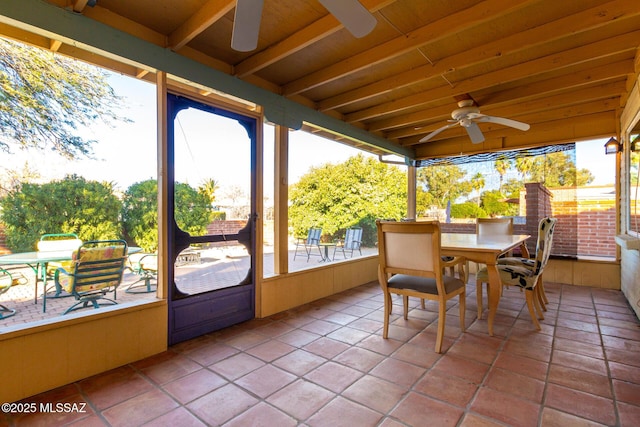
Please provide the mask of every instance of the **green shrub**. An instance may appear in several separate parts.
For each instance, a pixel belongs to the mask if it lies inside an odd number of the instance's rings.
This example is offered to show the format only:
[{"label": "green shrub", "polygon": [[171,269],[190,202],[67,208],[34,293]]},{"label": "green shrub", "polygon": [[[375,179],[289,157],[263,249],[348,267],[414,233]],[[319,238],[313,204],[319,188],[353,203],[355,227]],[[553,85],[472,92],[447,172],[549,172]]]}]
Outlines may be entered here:
[{"label": "green shrub", "polygon": [[487,216],[485,211],[480,207],[476,204],[471,202],[467,202],[459,204],[453,204],[451,207],[451,218],[481,218]]},{"label": "green shrub", "polygon": [[90,181],[75,175],[69,175],[63,179],[43,184],[24,183],[0,200],[0,220],[5,224],[6,242],[7,247],[14,252],[30,251],[35,250],[37,242],[42,234],[53,233],[76,233],[82,241],[120,238],[123,234],[119,219],[121,203],[113,193],[112,183]]}]

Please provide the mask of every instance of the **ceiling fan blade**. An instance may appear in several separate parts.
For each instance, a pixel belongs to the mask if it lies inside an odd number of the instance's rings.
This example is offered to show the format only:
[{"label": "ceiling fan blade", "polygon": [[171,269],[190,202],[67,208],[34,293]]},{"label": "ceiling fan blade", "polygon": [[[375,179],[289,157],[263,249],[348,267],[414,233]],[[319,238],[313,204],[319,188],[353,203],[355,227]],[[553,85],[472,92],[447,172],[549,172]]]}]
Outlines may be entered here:
[{"label": "ceiling fan blade", "polygon": [[318,0],[322,5],[343,24],[346,29],[351,32],[354,37],[359,38],[366,36],[373,30],[377,23],[376,18],[357,0]]},{"label": "ceiling fan blade", "polygon": [[424,137],[419,140],[419,142],[425,142],[432,138],[443,131],[452,127],[456,126],[459,122],[454,122],[447,125],[441,127],[430,133]]},{"label": "ceiling fan blade", "polygon": [[464,127],[468,134],[471,140],[471,142],[475,144],[483,142],[485,140],[484,136],[476,122],[470,121],[469,125]]},{"label": "ceiling fan blade", "polygon": [[263,0],[237,0],[236,4],[233,27],[231,46],[234,50],[244,52],[255,50],[257,47],[260,24],[263,5]]},{"label": "ceiling fan blade", "polygon": [[529,131],[530,125],[525,123],[510,119],[500,117],[490,116],[480,114],[474,119],[480,122],[489,122],[499,124],[517,129],[524,131]]}]

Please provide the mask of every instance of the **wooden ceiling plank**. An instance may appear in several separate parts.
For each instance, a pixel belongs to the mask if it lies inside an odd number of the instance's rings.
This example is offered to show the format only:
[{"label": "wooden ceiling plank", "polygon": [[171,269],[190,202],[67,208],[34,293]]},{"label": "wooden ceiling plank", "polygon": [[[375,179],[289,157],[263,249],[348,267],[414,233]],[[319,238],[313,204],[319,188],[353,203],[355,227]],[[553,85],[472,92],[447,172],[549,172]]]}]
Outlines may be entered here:
[{"label": "wooden ceiling plank", "polygon": [[567,92],[587,86],[591,86],[595,83],[604,82],[611,79],[623,77],[629,73],[632,67],[630,59],[570,73],[553,78],[522,86],[478,97],[477,101],[479,105],[487,105],[490,110],[494,106],[508,105],[515,102],[521,102],[517,99],[538,99],[544,96],[549,96],[554,94]]},{"label": "wooden ceiling plank", "polygon": [[[574,107],[579,104],[586,103],[609,98],[614,94],[622,93],[623,87],[623,82],[620,80],[596,85],[590,85],[576,90],[560,93],[555,95],[526,101],[509,106],[510,112],[503,109],[490,114],[512,118],[516,117],[519,120],[530,120],[533,115],[542,112],[556,109],[560,107]],[[411,144],[407,138],[418,135],[422,136],[440,127],[443,123],[426,126],[420,129],[410,128],[406,128],[406,132],[395,131],[384,134],[390,140],[401,141],[402,145]],[[446,135],[439,135],[433,139],[439,139],[446,138]],[[525,111],[524,116],[518,113]]]},{"label": "wooden ceiling plank", "polygon": [[[342,29],[343,25],[332,15],[328,14],[297,32],[264,50],[253,55],[239,63],[235,67],[235,75],[241,78],[254,73],[303,49],[316,42]],[[393,3],[398,0],[368,0],[361,2],[363,6],[373,13]]]},{"label": "wooden ceiling plank", "polygon": [[[567,92],[586,85],[593,86],[598,83],[626,75],[632,71],[632,60],[626,60],[561,76],[536,83],[518,87],[500,92],[490,94],[488,98],[477,97],[476,101],[483,113],[499,115],[501,112],[500,108],[511,110],[510,119],[529,112],[520,105],[523,99],[538,98],[560,91]],[[415,125],[439,118],[443,120],[448,119],[451,111],[456,105],[449,105],[449,112],[442,113],[443,107],[433,108],[414,112],[387,119],[379,120],[369,123],[367,128],[371,131],[384,131],[401,127],[412,127],[409,129],[402,129],[396,134],[392,132],[386,134],[392,138],[411,135]],[[515,108],[514,104],[519,104]]]},{"label": "wooden ceiling plank", "polygon": [[318,110],[324,111],[341,107],[356,102],[368,99],[436,77],[451,70],[476,65],[483,62],[493,60],[498,56],[503,57],[548,43],[553,42],[565,37],[574,37],[580,34],[608,25],[619,25],[621,20],[637,17],[640,13],[635,0],[617,0],[579,13],[564,17],[540,26],[504,37],[487,44],[482,44],[476,47],[440,60],[434,64],[425,65],[362,87],[351,90],[318,102]]},{"label": "wooden ceiling plank", "polygon": [[178,50],[183,47],[199,34],[220,19],[235,7],[236,0],[209,0],[194,14],[185,22],[168,36],[168,47],[174,50]]},{"label": "wooden ceiling plank", "polygon": [[436,40],[440,40],[466,28],[479,25],[514,11],[527,5],[527,1],[521,0],[488,0],[448,16],[418,29],[360,53],[291,82],[283,86],[283,95],[288,96],[300,93],[319,86],[328,83],[376,64],[390,60]]},{"label": "wooden ceiling plank", "polygon": [[635,50],[640,39],[640,30],[603,40],[576,48],[515,65],[467,79],[463,81],[454,83],[453,87],[446,85],[423,93],[419,93],[349,114],[345,116],[345,120],[350,123],[383,116],[392,112],[396,113],[425,103],[425,100],[433,101],[439,99],[449,98],[455,95],[462,95],[493,86],[528,78],[533,75],[546,73],[556,70],[566,68],[579,63],[584,63],[603,57],[631,49]]}]

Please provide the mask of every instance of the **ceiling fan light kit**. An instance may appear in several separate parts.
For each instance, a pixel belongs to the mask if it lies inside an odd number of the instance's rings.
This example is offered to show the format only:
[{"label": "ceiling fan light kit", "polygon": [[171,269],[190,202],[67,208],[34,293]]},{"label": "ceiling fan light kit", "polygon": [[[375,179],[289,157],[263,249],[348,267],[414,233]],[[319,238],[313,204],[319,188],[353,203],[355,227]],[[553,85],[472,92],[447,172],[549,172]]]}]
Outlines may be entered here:
[{"label": "ceiling fan light kit", "polygon": [[450,123],[439,128],[419,140],[419,142],[426,142],[438,134],[445,130],[458,125],[462,126],[465,129],[473,144],[480,143],[485,140],[484,136],[477,123],[489,122],[521,130],[526,131],[530,128],[529,124],[510,119],[481,114],[479,108],[474,105],[474,101],[470,99],[467,99],[458,101],[458,109],[453,110],[451,114],[452,120],[449,120]]}]

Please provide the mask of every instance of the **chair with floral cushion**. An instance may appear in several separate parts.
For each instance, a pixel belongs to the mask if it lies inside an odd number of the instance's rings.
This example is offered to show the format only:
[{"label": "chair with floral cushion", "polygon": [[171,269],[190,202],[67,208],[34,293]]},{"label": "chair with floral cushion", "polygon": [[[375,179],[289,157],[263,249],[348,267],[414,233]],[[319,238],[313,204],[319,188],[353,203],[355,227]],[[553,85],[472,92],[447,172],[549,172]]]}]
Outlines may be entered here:
[{"label": "chair with floral cushion", "polygon": [[[63,268],[58,268],[54,275],[55,284],[75,297],[77,302],[69,308],[63,314],[79,309],[87,307],[91,304],[96,309],[103,305],[117,304],[116,300],[116,291],[121,282],[127,256],[127,243],[123,240],[107,240],[103,241],[90,241],[83,244],[72,256],[72,267],[69,272]],[[114,291],[114,299],[107,298],[106,294]]]},{"label": "chair with floral cushion", "polygon": [[[524,290],[528,310],[536,329],[541,330],[538,320],[538,316],[542,321],[544,318],[540,304],[541,299],[540,294],[542,287],[542,275],[550,256],[553,240],[553,234],[557,221],[555,218],[544,218],[539,222],[538,235],[535,255],[534,259],[522,258],[520,263],[516,262],[517,258],[507,258],[499,260],[497,266],[498,272],[503,285],[517,286]],[[488,275],[487,268],[484,267],[478,271],[476,278],[478,287],[483,283],[488,283]],[[482,308],[480,305],[479,309],[481,312]]]},{"label": "chair with floral cushion", "polygon": [[[70,252],[77,250],[83,243],[76,233],[50,233],[42,235],[36,245],[38,252]],[[71,269],[71,261],[57,261],[55,262],[50,262],[44,265],[42,273],[47,279],[52,279],[57,269],[60,268]],[[56,289],[56,294],[60,295],[60,289]],[[44,276],[39,279],[45,280]]]}]

